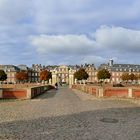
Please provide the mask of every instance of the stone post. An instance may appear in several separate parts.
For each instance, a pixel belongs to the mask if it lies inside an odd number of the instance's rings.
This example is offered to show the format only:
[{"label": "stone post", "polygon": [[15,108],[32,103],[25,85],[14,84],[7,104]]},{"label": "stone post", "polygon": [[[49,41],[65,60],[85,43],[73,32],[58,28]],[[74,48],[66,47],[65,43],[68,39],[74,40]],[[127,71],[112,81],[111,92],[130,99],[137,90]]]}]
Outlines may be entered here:
[{"label": "stone post", "polygon": [[103,88],[99,88],[98,91],[98,97],[103,97],[104,95],[104,89]]},{"label": "stone post", "polygon": [[74,83],[77,84],[77,79],[75,79]]},{"label": "stone post", "polygon": [[52,79],[49,79],[49,84],[52,84]]},{"label": "stone post", "polygon": [[69,85],[70,89],[71,87],[74,83],[74,73],[75,71],[71,69],[69,71]]},{"label": "stone post", "polygon": [[128,98],[132,98],[133,96],[133,91],[132,90],[134,89],[130,88],[128,90]]},{"label": "stone post", "polygon": [[57,73],[58,72],[54,71],[52,73],[52,85],[56,85],[55,84],[57,81]]},{"label": "stone post", "polygon": [[31,99],[32,97],[32,95],[31,90],[32,92],[31,88],[28,88],[27,91],[27,99]]}]

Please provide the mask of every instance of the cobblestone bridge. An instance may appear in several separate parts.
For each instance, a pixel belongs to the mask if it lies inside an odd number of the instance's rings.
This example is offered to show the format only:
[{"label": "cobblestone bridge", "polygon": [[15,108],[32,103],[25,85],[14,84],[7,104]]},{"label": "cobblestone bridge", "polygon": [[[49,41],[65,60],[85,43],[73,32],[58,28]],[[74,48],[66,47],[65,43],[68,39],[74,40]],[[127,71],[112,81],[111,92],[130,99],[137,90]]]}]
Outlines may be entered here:
[{"label": "cobblestone bridge", "polygon": [[0,100],[0,140],[140,140],[140,107],[127,101],[123,101],[111,99],[96,99],[90,95],[84,94],[78,91],[73,90],[66,88],[61,88],[59,89],[50,91],[34,99],[30,100],[23,100],[15,101],[11,100],[7,101]]}]

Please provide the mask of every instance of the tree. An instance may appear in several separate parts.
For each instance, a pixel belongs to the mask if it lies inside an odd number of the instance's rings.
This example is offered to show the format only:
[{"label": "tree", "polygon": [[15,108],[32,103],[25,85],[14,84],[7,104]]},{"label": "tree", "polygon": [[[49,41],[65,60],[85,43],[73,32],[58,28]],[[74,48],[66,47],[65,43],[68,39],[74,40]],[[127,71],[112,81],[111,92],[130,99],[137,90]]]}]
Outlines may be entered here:
[{"label": "tree", "polygon": [[28,80],[28,76],[27,72],[21,71],[22,72],[17,72],[16,75],[16,79],[19,81],[23,81]]},{"label": "tree", "polygon": [[136,75],[132,73],[129,75],[129,80],[133,80],[131,81],[136,80],[138,79]]},{"label": "tree", "polygon": [[136,80],[139,78],[134,74],[132,72],[131,74],[127,73],[123,73],[121,77],[123,81],[133,80],[131,81]]},{"label": "tree", "polygon": [[140,74],[138,74],[136,76],[138,81],[139,79],[140,81]]},{"label": "tree", "polygon": [[99,80],[103,79],[101,80],[110,79],[111,75],[108,70],[104,69],[102,69],[98,71],[97,76]]},{"label": "tree", "polygon": [[44,81],[48,80],[52,78],[52,76],[51,72],[50,72],[46,70],[42,70],[40,73],[40,80],[43,81],[44,79]]},{"label": "tree", "polygon": [[80,69],[76,72],[74,73],[74,77],[78,80],[86,80],[89,76],[87,72],[86,73],[85,69],[82,68]]},{"label": "tree", "polygon": [[3,81],[7,79],[7,74],[2,70],[0,70],[0,81]]},{"label": "tree", "polygon": [[122,80],[124,81],[128,81],[129,79],[129,73],[123,73],[121,77]]}]

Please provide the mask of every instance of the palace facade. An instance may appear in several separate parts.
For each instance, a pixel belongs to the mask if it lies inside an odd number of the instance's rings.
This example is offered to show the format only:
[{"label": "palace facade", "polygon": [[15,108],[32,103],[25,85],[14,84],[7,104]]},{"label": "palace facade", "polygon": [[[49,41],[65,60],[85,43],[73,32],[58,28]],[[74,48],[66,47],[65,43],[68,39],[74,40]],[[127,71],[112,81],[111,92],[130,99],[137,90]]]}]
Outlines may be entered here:
[{"label": "palace facade", "polygon": [[131,74],[132,73],[140,76],[140,65],[128,64],[114,64],[113,60],[109,60],[109,63],[105,64],[101,64],[97,69],[94,65],[95,64],[87,64],[79,66],[80,65],[71,66],[73,65],[68,66],[64,65],[58,66],[46,66],[39,64],[33,64],[31,68],[30,68],[25,65],[20,65],[16,66],[12,65],[0,65],[0,69],[4,70],[5,71],[7,75],[7,79],[6,82],[11,83],[15,83],[17,82],[16,77],[16,73],[20,71],[26,71],[28,74],[28,82],[40,82],[40,71],[46,69],[52,73],[52,80],[49,81],[49,83],[55,84],[56,82],[59,83],[71,84],[75,83],[74,74],[75,72],[81,68],[84,68],[88,74],[89,76],[87,80],[85,81],[88,83],[93,83],[98,82],[97,74],[100,69],[106,69],[110,72],[111,76],[109,83],[110,82],[114,83],[118,83],[122,82],[122,81],[121,77],[123,73],[127,73]]},{"label": "palace facade", "polygon": [[123,73],[129,73],[129,74],[133,73],[135,75],[139,75],[140,73],[140,65],[130,64],[114,64],[113,60],[109,60],[109,63],[107,64],[101,64],[99,68],[100,69],[104,68],[108,70],[111,74],[111,82],[115,83],[119,83],[123,81],[122,80],[121,77]]}]

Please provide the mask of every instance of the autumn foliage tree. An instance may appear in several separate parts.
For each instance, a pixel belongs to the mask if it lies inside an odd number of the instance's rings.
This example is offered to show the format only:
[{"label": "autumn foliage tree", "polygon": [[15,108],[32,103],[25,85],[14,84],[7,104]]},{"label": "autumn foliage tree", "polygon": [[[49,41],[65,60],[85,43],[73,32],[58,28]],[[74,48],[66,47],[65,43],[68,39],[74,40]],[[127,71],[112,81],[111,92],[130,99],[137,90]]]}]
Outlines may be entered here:
[{"label": "autumn foliage tree", "polygon": [[98,71],[97,76],[99,80],[101,80],[110,79],[111,75],[108,70],[104,69],[102,69]]},{"label": "autumn foliage tree", "polygon": [[140,81],[140,74],[138,74],[136,76],[138,81],[139,79]]},{"label": "autumn foliage tree", "polygon": [[129,79],[129,73],[123,73],[121,77],[122,80],[124,81],[128,81]]},{"label": "autumn foliage tree", "polygon": [[40,80],[43,81],[47,81],[52,78],[52,76],[51,72],[50,72],[46,70],[42,70],[40,73]]},{"label": "autumn foliage tree", "polygon": [[129,75],[129,79],[133,81],[133,80],[137,80],[138,79],[136,75],[132,73]]},{"label": "autumn foliage tree", "polygon": [[131,74],[127,73],[123,73],[121,77],[121,78],[123,81],[127,81],[131,80],[131,81],[139,79],[138,78],[138,77],[132,73]]},{"label": "autumn foliage tree", "polygon": [[2,70],[0,70],[0,81],[3,81],[7,79],[7,74]]},{"label": "autumn foliage tree", "polygon": [[74,73],[74,77],[78,80],[86,80],[89,76],[87,72],[86,73],[85,69],[82,68],[80,69],[76,72]]},{"label": "autumn foliage tree", "polygon": [[19,81],[24,81],[28,80],[28,73],[23,71],[19,71],[21,72],[17,72],[16,75],[16,79]]}]

